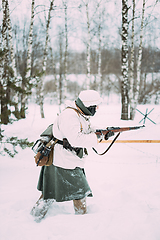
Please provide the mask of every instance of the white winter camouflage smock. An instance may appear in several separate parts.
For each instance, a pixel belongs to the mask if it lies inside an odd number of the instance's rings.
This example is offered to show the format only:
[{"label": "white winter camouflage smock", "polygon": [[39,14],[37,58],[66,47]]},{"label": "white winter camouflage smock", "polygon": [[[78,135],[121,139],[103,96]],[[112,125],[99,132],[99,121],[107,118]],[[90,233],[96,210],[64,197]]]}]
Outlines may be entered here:
[{"label": "white winter camouflage smock", "polygon": [[[72,147],[80,147],[85,148],[96,147],[97,145],[97,137],[92,128],[91,130],[89,118],[81,114],[78,114],[74,109],[66,108],[57,118],[53,126],[53,133],[54,137],[60,140],[63,140],[63,138],[67,138]],[[77,167],[84,168],[84,156],[83,158],[79,158],[75,153],[68,150],[64,149],[62,145],[58,144],[56,144],[54,150],[54,159],[53,163],[55,166],[67,169],[73,169]],[[77,109],[76,105],[77,104],[73,103],[68,106]]]}]

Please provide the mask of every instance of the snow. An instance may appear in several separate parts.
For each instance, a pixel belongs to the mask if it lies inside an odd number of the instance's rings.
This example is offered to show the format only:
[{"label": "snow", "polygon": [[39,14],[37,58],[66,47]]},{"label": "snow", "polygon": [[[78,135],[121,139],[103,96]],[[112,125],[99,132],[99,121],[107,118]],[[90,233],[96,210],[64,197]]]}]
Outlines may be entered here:
[{"label": "snow", "polygon": [[[35,166],[33,157],[34,153],[29,149],[22,150],[18,149],[19,153],[12,159],[7,156],[0,156],[0,191],[1,195],[0,200],[0,240],[30,240],[34,239],[43,240],[82,240],[90,239],[95,240],[99,239],[104,240],[160,240],[160,229],[159,225],[160,219],[160,158],[159,143],[140,143],[136,144],[126,143],[115,143],[106,155],[102,156],[98,156],[91,149],[86,163],[86,172],[89,183],[95,197],[87,199],[88,210],[88,214],[80,216],[74,214],[73,206],[72,202],[53,203],[46,217],[40,223],[36,223],[30,213],[32,207],[41,194],[36,189],[40,168]],[[45,104],[45,119],[41,119],[38,105],[30,104],[29,106],[27,118],[3,127],[7,136],[17,136],[20,138],[29,138],[30,141],[34,141],[38,138],[40,133],[56,118],[58,111],[58,106]],[[126,126],[143,125],[143,121],[139,124],[139,121],[144,117],[137,111],[136,116],[134,121],[124,121],[120,120],[120,114],[121,108],[120,104],[109,104],[104,103],[99,109],[92,121],[98,128],[110,126]],[[141,105],[137,107],[143,114],[148,107],[148,113],[153,107],[154,109],[148,117],[155,121],[156,125],[146,119],[146,127],[139,130],[121,133],[119,139],[160,139],[160,109],[158,105]],[[98,152],[103,152],[109,144],[101,143],[98,148]]]}]

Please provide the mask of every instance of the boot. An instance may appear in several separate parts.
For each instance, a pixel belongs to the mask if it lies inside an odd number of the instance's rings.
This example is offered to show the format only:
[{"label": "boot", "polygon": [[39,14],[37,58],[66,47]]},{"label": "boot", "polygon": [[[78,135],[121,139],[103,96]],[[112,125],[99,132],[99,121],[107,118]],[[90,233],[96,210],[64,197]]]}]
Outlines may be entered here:
[{"label": "boot", "polygon": [[82,198],[84,199],[74,200],[73,201],[75,213],[75,214],[79,215],[77,214],[86,214],[87,213],[86,198]]},{"label": "boot", "polygon": [[43,196],[42,194],[34,206],[31,211],[31,214],[34,218],[35,216],[35,221],[38,222],[39,222],[44,218],[47,213],[49,208],[54,201],[53,199],[49,199],[45,200],[44,201]]}]

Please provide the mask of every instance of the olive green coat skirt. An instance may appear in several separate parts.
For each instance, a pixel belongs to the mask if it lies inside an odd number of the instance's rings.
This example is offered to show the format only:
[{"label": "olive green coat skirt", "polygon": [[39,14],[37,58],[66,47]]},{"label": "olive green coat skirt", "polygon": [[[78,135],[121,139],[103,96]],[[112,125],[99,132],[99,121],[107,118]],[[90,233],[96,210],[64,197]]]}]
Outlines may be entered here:
[{"label": "olive green coat skirt", "polygon": [[45,199],[53,199],[58,202],[68,201],[81,199],[87,196],[92,196],[92,193],[87,181],[85,174],[83,169],[79,168],[78,167],[72,170],[73,169],[65,169],[52,165],[50,166],[42,166],[40,174],[37,189],[42,192],[44,200]]}]

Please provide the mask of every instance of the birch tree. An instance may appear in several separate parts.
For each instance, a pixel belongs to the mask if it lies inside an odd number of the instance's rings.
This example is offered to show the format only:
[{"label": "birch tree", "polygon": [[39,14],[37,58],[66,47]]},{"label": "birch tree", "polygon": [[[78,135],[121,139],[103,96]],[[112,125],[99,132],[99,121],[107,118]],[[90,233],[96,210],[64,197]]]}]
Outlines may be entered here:
[{"label": "birch tree", "polygon": [[90,66],[91,50],[91,40],[90,25],[89,10],[89,4],[88,0],[85,4],[86,11],[87,23],[87,46],[86,55],[87,53],[86,62],[87,69],[86,80],[86,89],[89,89],[90,87],[90,78],[91,78],[90,74],[91,74],[90,70]]},{"label": "birch tree", "polygon": [[129,76],[129,81],[130,87],[129,91],[130,103],[130,119],[133,120],[134,118],[133,114],[134,108],[134,33],[135,35],[134,30],[135,14],[135,0],[132,0],[132,27],[131,44],[131,57],[130,61]]},{"label": "birch tree", "polygon": [[32,0],[31,9],[31,17],[30,26],[28,40],[27,56],[26,71],[26,77],[29,78],[31,77],[31,63],[32,59],[31,54],[32,56],[32,51],[33,35],[33,25],[34,21],[35,9],[35,0]]},{"label": "birch tree", "polygon": [[67,10],[68,12],[67,0],[64,0],[63,3],[65,15],[65,46],[64,61],[64,100],[67,96],[67,80],[68,64],[68,21]]},{"label": "birch tree", "polygon": [[129,102],[128,95],[128,86],[129,88],[128,79],[128,0],[122,0],[122,55],[121,57],[122,65],[121,69],[122,73],[121,90],[121,101],[122,105],[121,114],[121,119],[124,120],[128,120],[128,106]]},{"label": "birch tree", "polygon": [[43,79],[45,75],[46,71],[47,58],[48,52],[49,33],[49,28],[51,20],[51,12],[53,9],[54,0],[52,0],[50,3],[50,5],[48,13],[48,17],[46,25],[46,34],[45,45],[43,61],[42,66],[42,71],[38,80],[37,95],[37,103],[39,104],[40,108],[41,118],[42,118],[46,117],[44,115],[44,110],[43,108],[44,102],[43,85],[44,85],[43,83]]},{"label": "birch tree", "polygon": [[33,33],[33,28],[34,14],[35,4],[35,0],[32,0],[31,7],[31,16],[29,32],[28,38],[27,49],[27,53],[26,68],[25,75],[22,79],[21,87],[23,91],[21,95],[21,117],[24,118],[25,118],[25,113],[27,97],[27,85],[30,81],[31,79],[31,61],[32,51]]},{"label": "birch tree", "polygon": [[13,90],[12,88],[12,96],[13,94],[12,101],[15,108],[15,111],[13,112],[16,118],[19,119],[20,117],[20,115],[18,107],[19,101],[18,102],[19,91],[21,91],[18,80],[16,65],[15,53],[13,45],[13,39],[12,35],[13,31],[11,22],[9,6],[9,4],[7,1],[7,19],[8,35],[8,39],[10,54],[10,62],[11,68],[13,72],[12,83],[16,85],[15,86]]},{"label": "birch tree", "polygon": [[103,86],[102,81],[103,81],[102,78],[102,74],[101,69],[102,61],[101,57],[102,59],[102,22],[103,22],[102,18],[104,15],[104,9],[101,8],[103,7],[99,7],[98,16],[98,69],[97,80],[99,88],[100,93],[102,94],[103,90],[102,89],[102,84]]},{"label": "birch tree", "polygon": [[9,80],[11,68],[10,70],[9,65],[9,60],[8,35],[8,13],[9,9],[8,4],[8,0],[2,0],[3,17],[2,28],[2,45],[3,49],[2,54],[2,68],[3,68],[2,73],[2,77],[1,96],[1,122],[4,124],[8,124],[9,122],[9,117],[10,113],[9,106],[10,97]]},{"label": "birch tree", "polygon": [[[3,88],[3,80],[2,76],[3,68],[3,56],[4,52],[3,54],[2,43],[2,38],[0,35],[0,116],[2,116],[2,102]],[[0,141],[2,137],[1,130],[1,118],[0,120]],[[0,29],[1,31],[0,32],[2,33],[2,30]]]},{"label": "birch tree", "polygon": [[9,4],[7,0],[6,2],[7,12],[7,17],[8,37],[10,49],[11,66],[11,67],[13,71],[14,76],[16,79],[17,75],[16,64],[14,50],[13,43],[12,30],[12,26],[10,16]]},{"label": "birch tree", "polygon": [[[103,0],[101,0],[97,2],[96,1],[92,2],[89,0],[82,0],[82,2],[85,7],[86,18],[87,28],[87,41],[86,46],[87,44],[86,51],[86,72],[87,70],[86,77],[86,89],[88,89],[90,88],[91,78],[91,24],[100,5],[102,1]],[[95,4],[96,6],[97,7],[93,6],[93,10],[94,9],[92,14],[90,17],[90,6],[91,4]]]},{"label": "birch tree", "polygon": [[139,95],[140,86],[141,76],[142,57],[142,52],[143,40],[143,36],[144,22],[145,6],[146,0],[143,0],[142,14],[141,21],[140,37],[140,41],[138,51],[137,68],[136,80],[135,84],[131,84],[131,90],[134,94],[131,95],[130,102],[130,117],[133,121],[135,115],[136,107],[138,103]]},{"label": "birch tree", "polygon": [[59,63],[59,79],[58,77],[56,84],[57,82],[56,86],[57,84],[57,93],[59,108],[59,112],[61,112],[61,107],[63,96],[62,97],[63,93],[63,79],[62,75],[63,71],[63,31],[59,26],[58,41],[58,47]]}]

